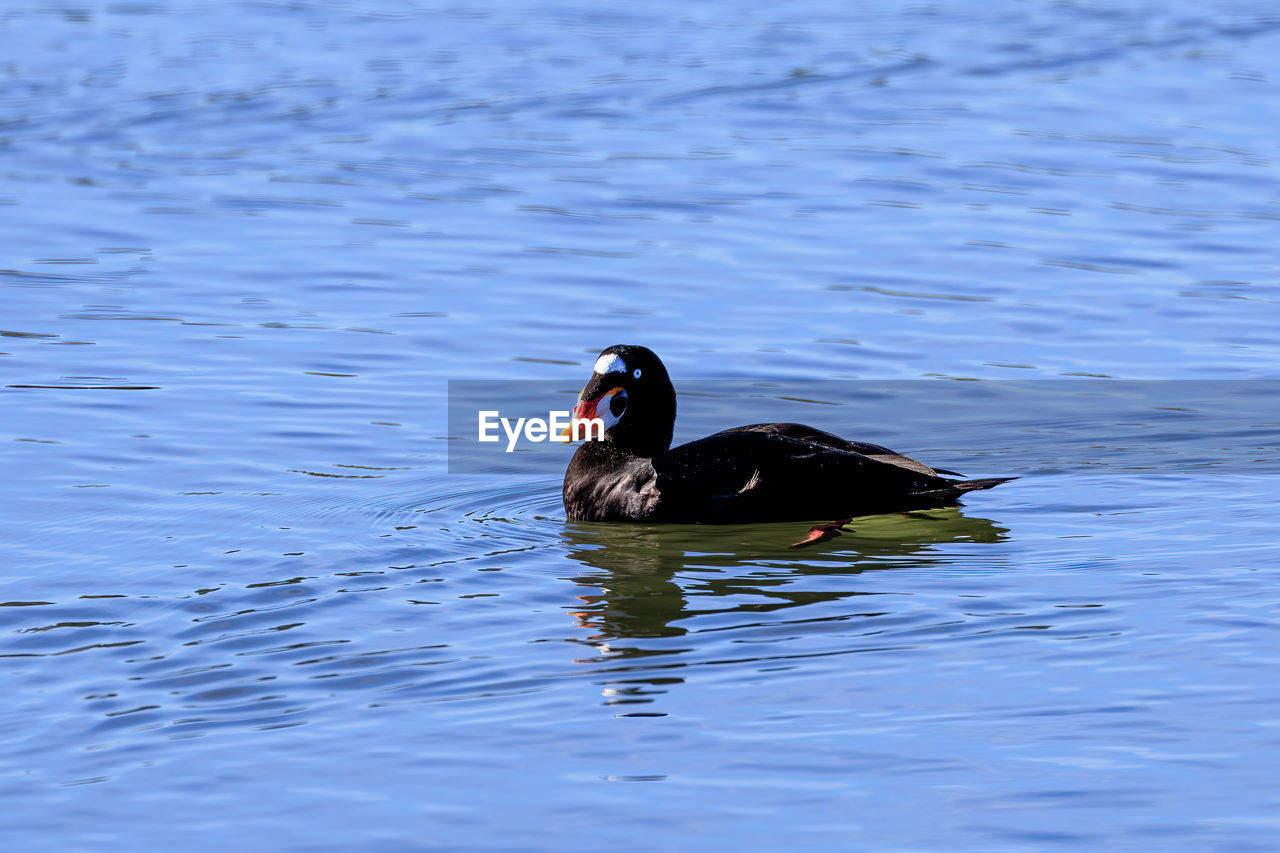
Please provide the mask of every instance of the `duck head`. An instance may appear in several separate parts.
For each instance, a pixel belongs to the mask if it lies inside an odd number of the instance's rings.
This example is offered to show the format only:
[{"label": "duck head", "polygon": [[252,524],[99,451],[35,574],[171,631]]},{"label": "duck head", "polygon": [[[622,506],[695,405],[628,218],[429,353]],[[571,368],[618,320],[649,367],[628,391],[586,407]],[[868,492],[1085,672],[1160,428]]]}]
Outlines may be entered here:
[{"label": "duck head", "polygon": [[615,345],[603,350],[595,362],[590,380],[580,393],[573,411],[569,434],[577,421],[598,418],[604,423],[604,439],[637,456],[652,457],[668,449],[672,441],[676,411],[676,395],[666,370],[660,359],[646,347],[634,345]]}]

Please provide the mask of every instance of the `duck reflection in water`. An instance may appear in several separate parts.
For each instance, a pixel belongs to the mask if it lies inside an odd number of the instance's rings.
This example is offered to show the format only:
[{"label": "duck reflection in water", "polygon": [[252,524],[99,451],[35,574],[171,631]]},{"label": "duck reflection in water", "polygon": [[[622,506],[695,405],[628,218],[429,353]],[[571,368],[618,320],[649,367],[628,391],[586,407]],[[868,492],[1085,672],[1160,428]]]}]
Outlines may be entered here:
[{"label": "duck reflection in water", "polygon": [[[857,518],[839,539],[799,551],[784,546],[794,525],[777,524],[720,526],[619,524],[572,522],[563,530],[569,554],[584,570],[572,580],[588,589],[577,594],[581,604],[572,612],[581,629],[591,633],[579,641],[594,648],[596,655],[576,661],[585,664],[615,663],[617,678],[606,683],[605,695],[610,704],[651,701],[643,697],[682,680],[677,672],[689,662],[679,657],[694,650],[680,638],[693,633],[777,622],[764,614],[871,594],[857,589],[852,579],[868,570],[907,569],[938,564],[935,546],[950,543],[1006,541],[1008,530],[985,518],[970,517],[953,508]],[[832,584],[838,578],[850,578],[849,584]],[[785,621],[809,621],[799,614]],[[702,628],[697,620],[714,615]],[[881,606],[869,606],[866,611],[883,611]],[[851,610],[839,618],[860,614]]]}]

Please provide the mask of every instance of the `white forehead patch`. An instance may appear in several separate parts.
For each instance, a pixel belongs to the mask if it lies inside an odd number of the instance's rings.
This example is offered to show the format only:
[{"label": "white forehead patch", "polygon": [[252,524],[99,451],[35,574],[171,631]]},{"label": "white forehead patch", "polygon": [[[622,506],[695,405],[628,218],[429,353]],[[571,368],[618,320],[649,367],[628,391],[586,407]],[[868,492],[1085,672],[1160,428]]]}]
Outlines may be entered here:
[{"label": "white forehead patch", "polygon": [[607,353],[600,356],[595,363],[593,369],[594,373],[602,375],[614,372],[627,372],[627,366],[619,355],[612,353]]}]

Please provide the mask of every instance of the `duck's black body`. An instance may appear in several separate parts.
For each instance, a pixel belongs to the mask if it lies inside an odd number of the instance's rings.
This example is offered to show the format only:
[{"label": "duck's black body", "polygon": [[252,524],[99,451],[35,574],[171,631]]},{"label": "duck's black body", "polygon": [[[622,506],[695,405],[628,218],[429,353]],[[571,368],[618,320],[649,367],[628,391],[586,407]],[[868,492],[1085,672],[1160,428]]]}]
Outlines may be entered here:
[{"label": "duck's black body", "polygon": [[962,493],[994,486],[1013,478],[959,480],[877,445],[855,442],[800,424],[778,423],[737,427],[669,450],[675,415],[675,392],[658,357],[642,346],[617,346],[606,349],[597,362],[597,372],[582,393],[574,417],[594,417],[598,405],[609,398],[605,439],[585,442],[576,452],[566,472],[563,490],[564,507],[570,520],[728,523],[828,519],[956,505]]}]

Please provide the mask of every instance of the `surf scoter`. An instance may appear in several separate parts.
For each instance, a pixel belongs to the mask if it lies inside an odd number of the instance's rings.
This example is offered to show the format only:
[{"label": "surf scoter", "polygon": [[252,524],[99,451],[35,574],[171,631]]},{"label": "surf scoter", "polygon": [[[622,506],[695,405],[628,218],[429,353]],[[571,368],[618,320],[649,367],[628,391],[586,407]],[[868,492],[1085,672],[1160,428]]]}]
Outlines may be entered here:
[{"label": "surf scoter", "polygon": [[[655,353],[643,346],[615,345],[602,351],[573,411],[572,422],[599,418],[605,426],[603,440],[587,440],[574,454],[564,477],[563,502],[569,520],[710,523],[813,520],[953,506],[965,492],[990,488],[1016,478],[950,479],[955,472],[936,469],[877,445],[847,440],[809,426],[792,423],[769,423],[735,427],[671,449],[676,411],[676,394],[665,367]],[[847,520],[814,527],[808,541],[834,536]]]}]

